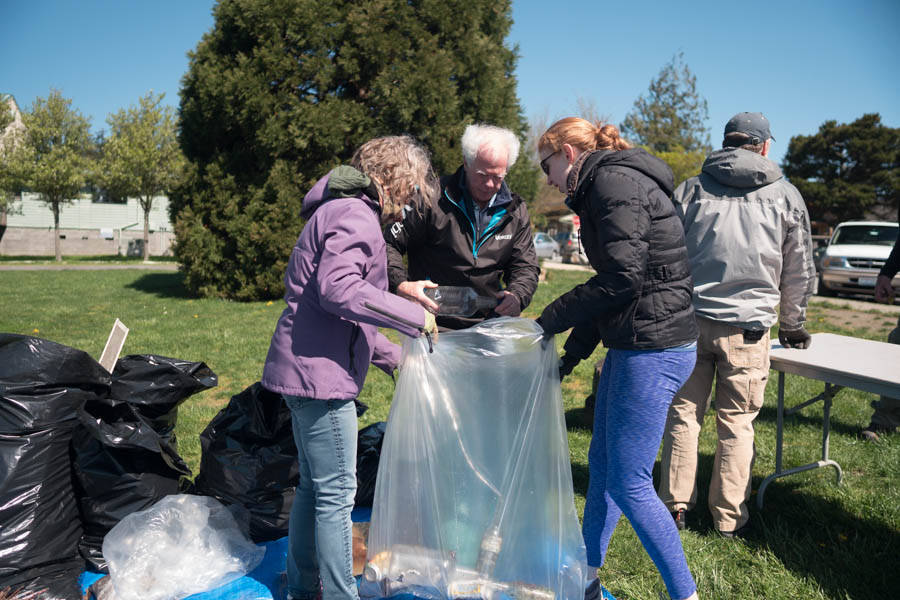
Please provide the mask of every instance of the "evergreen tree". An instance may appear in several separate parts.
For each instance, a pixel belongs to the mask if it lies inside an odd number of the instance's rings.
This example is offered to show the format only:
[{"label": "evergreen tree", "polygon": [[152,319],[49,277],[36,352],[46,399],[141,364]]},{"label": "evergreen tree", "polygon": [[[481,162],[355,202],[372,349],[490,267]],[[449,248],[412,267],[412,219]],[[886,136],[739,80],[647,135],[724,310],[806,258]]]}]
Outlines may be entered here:
[{"label": "evergreen tree", "polygon": [[55,247],[56,260],[61,261],[59,226],[60,213],[64,205],[72,202],[86,184],[92,165],[91,155],[92,143],[89,120],[71,108],[71,100],[62,97],[59,91],[53,89],[47,99],[36,97],[31,110],[22,114],[24,129],[20,143],[15,144],[7,163],[16,182],[35,193],[50,207],[54,217]]},{"label": "evergreen tree", "polygon": [[154,197],[168,194],[174,189],[182,171],[183,156],[177,143],[174,109],[160,105],[165,94],[155,95],[151,92],[139,99],[139,104],[110,115],[107,121],[110,127],[110,136],[102,141],[102,149],[100,179],[104,187],[119,197],[137,197],[144,214],[143,243],[143,260],[149,259],[149,217]]},{"label": "evergreen tree", "polygon": [[687,153],[699,152],[706,156],[711,150],[708,130],[705,124],[708,118],[707,101],[697,92],[696,77],[683,60],[683,53],[678,53],[661,69],[656,78],[651,80],[647,94],[636,99],[632,110],[620,126],[623,136],[656,153],[682,152]]},{"label": "evergreen tree", "polygon": [[812,220],[822,220],[834,226],[841,221],[871,217],[892,220],[896,218],[900,194],[900,129],[884,126],[878,113],[864,115],[851,124],[839,124],[832,119],[823,123],[815,135],[792,137],[782,165],[785,174],[803,195]]},{"label": "evergreen tree", "polygon": [[[180,110],[182,147],[190,163],[190,177],[172,198],[172,215],[176,225],[177,253],[188,288],[202,295],[249,299],[281,295],[283,270],[302,224],[298,218],[303,194],[321,175],[349,158],[356,147],[373,136],[409,133],[430,147],[436,172],[451,172],[462,162],[459,139],[466,124],[485,121],[524,133],[525,126],[515,93],[515,50],[503,46],[512,21],[509,0],[222,0],[214,9],[215,25],[192,54],[183,85]],[[509,182],[519,193],[537,173],[525,160],[510,171]]]}]

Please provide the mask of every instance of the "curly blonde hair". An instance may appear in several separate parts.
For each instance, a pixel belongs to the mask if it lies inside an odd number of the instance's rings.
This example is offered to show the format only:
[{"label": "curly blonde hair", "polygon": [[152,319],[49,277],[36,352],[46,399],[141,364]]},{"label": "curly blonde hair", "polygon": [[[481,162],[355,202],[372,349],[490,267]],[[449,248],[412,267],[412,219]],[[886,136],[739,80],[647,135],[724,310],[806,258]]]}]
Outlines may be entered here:
[{"label": "curly blonde hair", "polygon": [[439,193],[439,184],[431,166],[428,151],[409,135],[378,137],[368,141],[356,150],[351,160],[351,165],[373,179],[382,201],[382,223],[391,223],[401,219],[403,206],[418,197],[430,202],[435,201]]}]

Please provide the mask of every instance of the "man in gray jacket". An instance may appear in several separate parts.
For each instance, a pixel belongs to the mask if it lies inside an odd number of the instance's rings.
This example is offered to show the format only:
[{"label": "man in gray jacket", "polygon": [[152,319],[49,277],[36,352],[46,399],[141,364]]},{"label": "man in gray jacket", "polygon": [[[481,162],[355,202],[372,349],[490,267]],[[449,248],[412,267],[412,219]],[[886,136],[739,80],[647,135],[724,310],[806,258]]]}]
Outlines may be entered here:
[{"label": "man in gray jacket", "polygon": [[659,494],[681,530],[685,525],[685,513],[695,507],[698,440],[714,377],[718,441],[707,502],[717,531],[728,538],[747,532],[749,515],[746,503],[750,492],[751,468],[755,455],[753,422],[762,406],[769,369],[769,329],[780,320],[779,339],[785,347],[807,348],[811,338],[804,328],[807,300],[812,293],[815,274],[807,208],[798,190],[785,180],[778,166],[767,157],[772,139],[767,119],[760,113],[739,113],[726,124],[723,148],[708,155],[700,175],[687,180],[675,190],[673,199],[683,222],[694,287],[693,302],[700,331],[695,370],[671,404],[664,434]]}]

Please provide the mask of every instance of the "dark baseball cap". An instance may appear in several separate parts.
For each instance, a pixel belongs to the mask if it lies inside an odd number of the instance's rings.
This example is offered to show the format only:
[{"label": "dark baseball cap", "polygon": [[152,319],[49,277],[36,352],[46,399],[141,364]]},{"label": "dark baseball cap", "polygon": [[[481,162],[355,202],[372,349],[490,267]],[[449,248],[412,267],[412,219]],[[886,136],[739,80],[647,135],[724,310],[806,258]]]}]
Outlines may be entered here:
[{"label": "dark baseball cap", "polygon": [[770,139],[776,139],[771,135],[769,122],[765,116],[761,113],[755,112],[742,112],[732,117],[726,124],[724,132],[726,136],[732,133],[741,133],[759,140],[755,142],[751,141],[751,143],[760,143]]}]

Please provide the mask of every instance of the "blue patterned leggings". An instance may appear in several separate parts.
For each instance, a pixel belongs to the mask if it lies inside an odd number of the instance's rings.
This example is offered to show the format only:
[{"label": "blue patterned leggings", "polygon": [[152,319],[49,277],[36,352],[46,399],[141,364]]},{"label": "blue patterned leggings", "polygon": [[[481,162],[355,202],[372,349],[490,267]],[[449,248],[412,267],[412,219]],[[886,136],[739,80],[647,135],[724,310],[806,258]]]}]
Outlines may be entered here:
[{"label": "blue patterned leggings", "polygon": [[688,567],[677,529],[671,516],[656,494],[652,479],[652,470],[658,451],[669,406],[675,394],[691,374],[696,360],[696,347],[661,350],[609,350],[604,362],[596,394],[592,439],[589,452],[589,485],[584,514],[583,531],[589,565],[602,567],[612,534],[621,515],[625,514],[660,573],[670,596],[676,600],[687,598],[697,589]]}]

